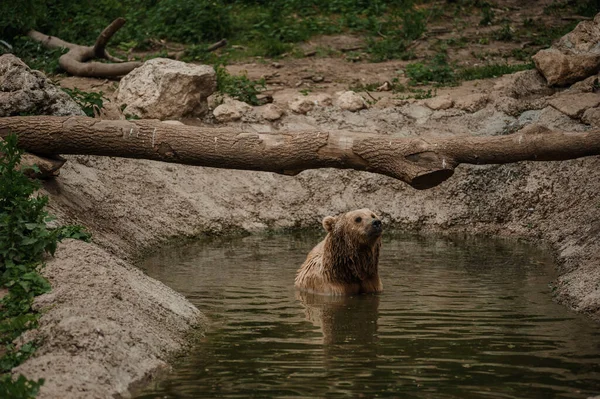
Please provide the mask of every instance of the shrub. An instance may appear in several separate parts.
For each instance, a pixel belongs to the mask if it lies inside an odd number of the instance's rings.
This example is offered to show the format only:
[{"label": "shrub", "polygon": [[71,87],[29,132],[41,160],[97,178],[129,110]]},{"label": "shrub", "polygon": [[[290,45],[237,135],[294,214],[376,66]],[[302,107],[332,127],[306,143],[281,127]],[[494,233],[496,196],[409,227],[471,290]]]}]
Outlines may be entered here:
[{"label": "shrub", "polygon": [[49,291],[50,287],[48,282],[39,272],[43,265],[43,257],[45,253],[55,254],[58,242],[65,238],[76,238],[89,240],[89,235],[79,226],[65,226],[50,230],[46,225],[52,219],[44,209],[48,201],[47,196],[35,195],[35,191],[39,188],[39,183],[26,177],[19,168],[22,152],[16,147],[17,139],[15,135],[9,135],[4,141],[0,141],[0,210],[0,284],[9,291],[0,301],[0,343],[5,346],[0,362],[0,397],[28,398],[34,397],[44,380],[30,381],[21,376],[15,380],[11,379],[10,370],[28,358],[35,350],[35,342],[24,343],[18,350],[11,342],[26,330],[37,326],[38,314],[32,310],[33,297]]},{"label": "shrub", "polygon": [[439,53],[428,64],[418,63],[408,64],[406,68],[406,74],[410,79],[408,83],[412,85],[433,83],[438,86],[449,85],[453,85],[457,84],[457,79],[453,68],[448,63],[445,54]]},{"label": "shrub", "polygon": [[231,7],[219,0],[161,0],[151,9],[149,18],[152,32],[162,38],[185,43],[195,43],[205,41],[215,41],[232,36]]},{"label": "shrub", "polygon": [[95,93],[97,92],[88,92],[82,91],[76,88],[72,89],[62,88],[82,109],[88,117],[95,117],[96,113],[97,115],[103,107],[103,103],[105,99],[103,96],[103,92]]},{"label": "shrub", "polygon": [[257,96],[265,86],[264,78],[257,81],[251,80],[245,75],[234,76],[228,73],[224,66],[216,64],[215,69],[217,77],[217,90],[222,94],[226,94],[233,98],[234,98],[252,105],[259,105]]}]

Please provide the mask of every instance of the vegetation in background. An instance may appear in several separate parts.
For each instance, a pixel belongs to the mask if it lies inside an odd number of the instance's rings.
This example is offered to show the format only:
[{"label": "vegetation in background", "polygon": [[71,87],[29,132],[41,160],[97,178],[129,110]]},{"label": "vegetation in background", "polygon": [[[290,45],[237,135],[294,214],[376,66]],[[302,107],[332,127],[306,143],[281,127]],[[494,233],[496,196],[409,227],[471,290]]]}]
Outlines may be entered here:
[{"label": "vegetation in background", "polygon": [[32,309],[34,297],[50,290],[49,282],[40,274],[45,254],[53,255],[56,250],[58,242],[66,238],[75,238],[88,241],[90,237],[81,226],[66,226],[50,229],[46,224],[54,219],[44,210],[49,197],[34,194],[40,186],[37,181],[31,180],[19,169],[22,151],[17,148],[17,139],[15,135],[10,135],[0,143],[0,286],[8,291],[0,300],[0,343],[3,347],[0,351],[0,397],[21,398],[35,397],[44,380],[31,381],[21,376],[14,381],[10,374],[11,369],[23,362],[35,352],[36,342],[29,342],[17,347],[12,342],[25,331],[37,326],[39,314]]},{"label": "vegetation in background", "polygon": [[82,109],[88,117],[95,117],[100,111],[103,107],[103,103],[105,99],[103,96],[103,92],[95,93],[97,92],[88,92],[82,91],[76,88],[72,89],[62,88]]},{"label": "vegetation in background", "polygon": [[78,44],[92,44],[100,32],[116,17],[124,17],[129,22],[114,36],[115,45],[126,43],[140,49],[149,49],[157,39],[192,45],[208,44],[226,37],[230,42],[244,45],[252,55],[277,56],[290,51],[292,44],[304,41],[317,34],[331,34],[345,32],[356,32],[371,38],[373,58],[379,60],[402,57],[408,42],[420,37],[425,32],[426,20],[436,8],[432,6],[422,10],[415,8],[412,0],[397,0],[392,2],[381,0],[337,0],[324,2],[315,0],[283,0],[275,1],[253,0],[133,0],[126,2],[115,0],[84,1],[64,0],[24,0],[0,3],[0,38],[10,40],[32,28]]},{"label": "vegetation in background", "polygon": [[458,82],[454,68],[448,63],[446,55],[442,53],[438,53],[432,60],[426,63],[411,63],[406,66],[406,74],[409,79],[409,85],[429,84],[433,84],[437,86],[443,86],[456,85]]},{"label": "vegetation in background", "polygon": [[60,49],[49,49],[45,47],[40,43],[26,37],[17,36],[12,39],[12,45],[15,51],[11,51],[6,47],[0,45],[0,55],[11,52],[13,52],[20,58],[32,69],[42,71],[47,74],[55,74],[59,72],[58,58],[67,51]]},{"label": "vegetation in background", "polygon": [[217,89],[219,93],[227,95],[233,98],[247,103],[253,105],[259,105],[258,94],[265,89],[265,79],[255,80],[251,80],[245,75],[234,76],[228,73],[224,66],[220,65],[216,65],[215,68],[217,80]]},{"label": "vegetation in background", "polygon": [[499,77],[500,76],[534,68],[533,63],[528,63],[524,64],[517,64],[513,65],[503,64],[493,64],[481,66],[464,68],[458,71],[457,75],[460,80],[471,80],[491,78]]}]

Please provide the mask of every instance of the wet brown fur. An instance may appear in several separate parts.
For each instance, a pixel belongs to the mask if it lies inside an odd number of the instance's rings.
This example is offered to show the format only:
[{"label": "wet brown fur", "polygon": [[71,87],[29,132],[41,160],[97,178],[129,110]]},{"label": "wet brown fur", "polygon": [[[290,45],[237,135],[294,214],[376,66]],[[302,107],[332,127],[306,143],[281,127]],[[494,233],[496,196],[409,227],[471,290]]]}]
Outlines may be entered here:
[{"label": "wet brown fur", "polygon": [[[301,290],[314,293],[330,295],[351,295],[363,293],[374,293],[381,292],[383,288],[378,271],[378,264],[381,241],[381,230],[373,226],[373,220],[380,220],[370,209],[361,209],[346,213],[337,217],[328,216],[323,221],[323,226],[328,233],[325,239],[313,248],[298,271],[295,281],[295,287]],[[356,222],[358,216],[362,218],[360,222]]]}]

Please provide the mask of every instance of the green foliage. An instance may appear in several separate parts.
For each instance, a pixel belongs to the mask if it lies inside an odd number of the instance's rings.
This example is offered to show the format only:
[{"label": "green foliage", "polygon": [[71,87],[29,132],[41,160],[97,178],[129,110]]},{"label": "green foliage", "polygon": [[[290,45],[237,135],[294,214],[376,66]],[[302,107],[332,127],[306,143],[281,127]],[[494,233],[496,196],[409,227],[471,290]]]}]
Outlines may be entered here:
[{"label": "green foliage", "polygon": [[495,14],[490,4],[486,2],[486,3],[482,5],[481,9],[482,13],[482,17],[479,23],[479,25],[484,26],[492,25]]},{"label": "green foliage", "polygon": [[[58,58],[67,51],[64,49],[49,49],[45,47],[39,42],[33,40],[27,37],[18,36],[13,39],[12,44],[13,48],[10,52],[11,52],[20,58],[32,69],[41,71],[47,74],[54,74],[58,72],[59,69]],[[7,48],[0,46],[0,55],[9,52]]]},{"label": "green foliage", "polygon": [[377,60],[400,58],[408,59],[411,55],[406,55],[406,47],[411,41],[421,37],[425,29],[427,17],[432,15],[431,11],[415,9],[413,0],[398,0],[391,2],[383,0],[335,0],[331,1],[303,0],[260,1],[250,0],[132,0],[125,2],[114,0],[96,0],[93,5],[88,1],[77,2],[70,0],[26,0],[14,2],[0,2],[0,26],[4,34],[2,38],[11,40],[15,33],[22,34],[31,27],[70,42],[89,45],[93,43],[101,31],[117,17],[124,17],[128,22],[115,36],[112,43],[123,52],[131,48],[150,49],[157,39],[179,42],[192,45],[205,45],[226,37],[231,43],[242,44],[252,55],[274,57],[293,51],[293,44],[306,40],[315,35],[348,32],[362,33],[371,38],[375,46],[372,50],[372,59]]},{"label": "green foliage", "polygon": [[559,1],[557,0],[548,5],[543,11],[547,14],[563,15],[567,12],[571,12],[581,16],[594,17],[600,10],[600,0],[569,0]]},{"label": "green foliage", "polygon": [[103,102],[105,99],[103,96],[103,92],[95,93],[97,92],[88,92],[82,91],[76,88],[72,89],[62,88],[82,109],[87,116],[93,117],[98,114],[103,107]]},{"label": "green foliage", "polygon": [[216,65],[215,69],[217,77],[217,89],[221,94],[225,94],[231,97],[252,105],[259,105],[257,96],[265,86],[264,78],[257,81],[249,79],[246,75],[235,76],[228,73],[225,67],[221,65]]},{"label": "green foliage", "polygon": [[580,0],[571,2],[575,4],[575,10],[577,14],[589,17],[594,17],[600,10],[600,0]]},{"label": "green foliage", "polygon": [[494,37],[496,40],[503,41],[509,41],[513,40],[514,36],[513,34],[513,30],[509,23],[504,23],[501,28],[494,33]]},{"label": "green foliage", "polygon": [[52,219],[44,209],[48,201],[46,196],[34,195],[40,184],[26,177],[19,168],[22,152],[17,147],[17,139],[15,135],[8,135],[0,145],[0,284],[9,291],[0,301],[0,343],[6,347],[0,360],[0,371],[5,374],[0,377],[0,397],[34,397],[43,381],[29,381],[21,377],[14,381],[6,373],[29,357],[35,351],[35,345],[31,341],[17,348],[11,343],[24,331],[37,326],[38,314],[31,309],[34,297],[50,290],[49,282],[39,273],[45,253],[54,254],[58,242],[65,238],[76,238],[88,240],[90,236],[79,226],[65,226],[53,229],[47,228],[47,223]]},{"label": "green foliage", "polygon": [[15,367],[22,363],[30,357],[34,353],[36,348],[33,342],[29,342],[16,349],[11,343],[6,346],[7,351],[6,355],[0,358],[0,371],[3,373],[8,373]]},{"label": "green foliage", "polygon": [[44,384],[44,379],[39,379],[38,381],[28,380],[22,375],[18,376],[16,380],[12,379],[11,375],[6,374],[0,377],[0,397],[14,399],[31,399],[36,397],[39,392],[40,387]]},{"label": "green foliage", "polygon": [[18,1],[0,1],[0,38],[9,38],[25,32],[32,27],[38,25],[44,18],[47,11],[45,2],[37,0],[20,0]]},{"label": "green foliage", "polygon": [[231,7],[222,0],[160,0],[149,11],[149,30],[160,38],[186,43],[195,43],[205,41],[214,41],[229,37],[232,35]]},{"label": "green foliage", "polygon": [[514,65],[502,64],[493,64],[482,66],[466,68],[459,71],[458,78],[462,80],[470,80],[492,78],[524,70],[531,69],[535,66],[531,63],[519,64]]},{"label": "green foliage", "polygon": [[526,22],[525,31],[523,32],[523,36],[534,45],[547,47],[551,45],[553,41],[561,37],[574,29],[578,22],[579,21],[571,21],[563,25],[555,26],[548,26],[540,19],[531,19]]},{"label": "green foliage", "polygon": [[425,64],[421,63],[414,63],[406,65],[406,75],[410,78],[409,85],[428,84],[432,83],[438,86],[457,85],[457,79],[453,67],[448,64],[445,54],[439,53],[431,61]]},{"label": "green foliage", "polygon": [[[426,29],[426,17],[425,13],[414,9],[412,5],[406,9],[393,11],[388,15],[386,20],[381,24],[383,32],[386,32],[385,38],[378,40],[371,38],[368,46],[372,62],[379,62],[394,59],[398,59],[407,60],[415,57],[411,51],[407,51],[409,44],[422,36]],[[402,29],[398,29],[401,25]]]}]

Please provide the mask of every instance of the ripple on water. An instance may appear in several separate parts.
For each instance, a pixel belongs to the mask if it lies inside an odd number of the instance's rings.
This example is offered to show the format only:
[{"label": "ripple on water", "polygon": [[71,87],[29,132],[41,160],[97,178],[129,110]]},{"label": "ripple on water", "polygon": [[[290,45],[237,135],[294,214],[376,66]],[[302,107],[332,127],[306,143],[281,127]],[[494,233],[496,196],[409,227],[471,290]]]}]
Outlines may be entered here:
[{"label": "ripple on water", "polygon": [[166,250],[149,259],[143,266],[147,273],[183,293],[212,320],[208,332],[167,378],[157,382],[140,394],[139,398],[241,398],[256,397],[275,398],[354,397],[425,398],[580,398],[600,394],[600,332],[592,322],[552,302],[549,284],[554,278],[549,258],[534,248],[507,241],[399,236],[386,234],[382,251],[380,268],[385,291],[382,295],[344,298],[330,298],[294,293],[293,281],[297,268],[321,237],[311,234],[284,235],[213,239],[181,248]]}]

